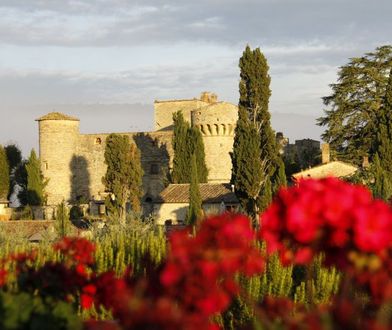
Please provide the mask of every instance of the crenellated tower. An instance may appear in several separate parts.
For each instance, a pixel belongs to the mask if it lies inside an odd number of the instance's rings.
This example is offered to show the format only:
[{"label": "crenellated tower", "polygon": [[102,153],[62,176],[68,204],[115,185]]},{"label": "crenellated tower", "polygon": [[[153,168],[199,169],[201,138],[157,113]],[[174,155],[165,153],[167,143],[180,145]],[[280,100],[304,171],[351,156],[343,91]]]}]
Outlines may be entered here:
[{"label": "crenellated tower", "polygon": [[231,177],[232,164],[230,154],[233,149],[235,127],[238,116],[238,108],[233,104],[225,102],[217,102],[201,108],[192,111],[191,116],[192,124],[200,130],[202,135],[205,149],[206,159],[206,164],[209,171],[208,176],[208,182],[215,183],[225,183],[230,181]]}]

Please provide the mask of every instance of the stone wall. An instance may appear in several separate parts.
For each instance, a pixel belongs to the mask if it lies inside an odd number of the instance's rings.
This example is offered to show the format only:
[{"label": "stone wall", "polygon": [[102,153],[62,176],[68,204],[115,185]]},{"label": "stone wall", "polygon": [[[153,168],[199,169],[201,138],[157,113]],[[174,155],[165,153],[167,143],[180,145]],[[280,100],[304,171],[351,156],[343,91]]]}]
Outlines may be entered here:
[{"label": "stone wall", "polygon": [[209,103],[195,98],[190,100],[180,100],[158,101],[154,101],[154,116],[155,130],[173,130],[173,122],[172,118],[173,114],[178,111],[182,111],[185,120],[191,123],[191,111],[198,109],[205,106],[209,104]]}]

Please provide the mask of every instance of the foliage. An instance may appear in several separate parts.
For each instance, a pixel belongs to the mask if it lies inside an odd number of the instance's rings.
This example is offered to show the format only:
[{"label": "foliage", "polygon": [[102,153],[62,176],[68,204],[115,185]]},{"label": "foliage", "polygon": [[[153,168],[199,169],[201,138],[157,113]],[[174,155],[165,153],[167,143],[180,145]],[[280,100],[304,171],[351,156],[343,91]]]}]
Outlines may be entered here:
[{"label": "foliage", "polygon": [[70,234],[71,224],[71,223],[67,207],[63,200],[63,202],[58,205],[57,205],[55,225],[56,230],[59,237],[64,237]]},{"label": "foliage", "polygon": [[375,177],[378,196],[386,200],[390,199],[392,195],[392,68],[391,68],[383,104],[379,110],[378,121],[378,131],[375,150],[377,159],[373,159],[375,164],[377,160],[377,174]]},{"label": "foliage", "polygon": [[322,136],[324,141],[330,143],[332,149],[336,150],[339,154],[339,158],[355,163],[359,165],[363,156],[368,155],[372,157],[375,151],[378,128],[377,124],[380,116],[380,110],[385,102],[384,98],[388,79],[388,75],[392,66],[392,46],[388,45],[376,48],[374,52],[366,53],[364,56],[352,58],[349,63],[341,67],[338,73],[338,82],[330,85],[332,91],[331,95],[324,97],[323,102],[328,107],[325,111],[325,116],[318,119],[318,124],[327,128]]},{"label": "foliage", "polygon": [[173,183],[189,183],[189,169],[188,146],[187,148],[188,143],[187,138],[189,127],[189,123],[185,121],[185,120],[181,111],[179,111],[173,114],[173,119],[174,127],[172,144],[173,146],[173,164],[172,177]]},{"label": "foliage", "polygon": [[45,188],[47,184],[47,180],[44,179],[41,169],[40,161],[36,154],[34,149],[32,149],[28,160],[25,166],[27,175],[27,193],[26,197],[28,205],[35,206],[39,206],[43,205],[46,201]]},{"label": "foliage", "polygon": [[[259,133],[248,117],[246,110],[240,106],[239,112],[239,116],[235,130],[235,134],[232,158],[232,182],[235,186],[236,193],[244,209],[250,214],[256,215],[258,211],[260,191],[266,186],[266,162],[261,160],[260,141],[260,137]],[[270,189],[267,184],[267,190]]]},{"label": "foliage", "polygon": [[106,146],[104,155],[107,168],[106,173],[102,180],[109,195],[106,201],[106,205],[110,213],[118,216],[121,222],[124,222],[126,218],[126,204],[130,201],[133,211],[138,212],[140,209],[140,199],[143,193],[142,188],[142,180],[143,172],[140,161],[140,152],[135,145],[131,144],[128,136],[124,136],[116,134],[110,134],[106,141]]},{"label": "foliage", "polygon": [[198,172],[196,156],[197,155],[193,154],[191,160],[191,181],[189,187],[189,208],[188,208],[185,220],[186,224],[190,225],[194,225],[198,219],[202,216],[202,201],[199,188]]},{"label": "foliage", "polygon": [[4,148],[0,145],[0,199],[7,199],[8,194],[9,190],[10,181],[9,174],[9,165],[7,159],[6,153]]},{"label": "foliage", "polygon": [[199,180],[200,183],[207,183],[208,172],[205,161],[205,155],[204,146],[201,133],[196,127],[190,127],[189,123],[185,121],[182,112],[180,111],[173,114],[174,132],[172,142],[174,155],[173,158],[173,164],[172,177],[173,183],[191,183],[191,169],[189,165],[189,161],[194,153],[196,157],[196,162]]},{"label": "foliage", "polygon": [[16,144],[10,144],[4,147],[7,157],[9,167],[10,181],[10,182],[8,198],[9,200],[14,190],[15,184],[16,186],[15,175],[15,169],[21,164],[22,160],[22,156],[21,151]]},{"label": "foliage", "polygon": [[[284,172],[284,164],[280,158],[276,141],[275,136],[270,124],[270,115],[268,111],[269,98],[271,94],[270,86],[270,77],[268,73],[269,68],[266,59],[258,47],[252,51],[248,45],[239,61],[240,73],[240,77],[239,90],[240,94],[239,105],[239,116],[235,133],[235,138],[233,150],[233,168],[232,179],[244,208],[252,214],[265,207],[268,203],[272,194],[271,188],[275,192],[281,184],[286,184],[286,180]],[[254,186],[251,193],[244,185],[241,173],[251,172],[254,168],[256,171]],[[249,148],[252,144],[256,143],[257,138],[259,151],[252,150],[249,164],[247,164],[247,159],[241,156],[243,149]],[[245,139],[258,134],[258,138],[254,137],[249,143]],[[271,185],[266,185],[269,178]],[[242,134],[246,135],[246,138],[241,137]],[[258,172],[266,172],[262,175]],[[259,158],[258,165],[256,158]],[[283,166],[283,171],[279,169]]]},{"label": "foliage", "polygon": [[24,206],[28,204],[27,189],[27,183],[28,183],[26,166],[27,162],[27,160],[22,160],[22,162],[15,168],[14,173],[14,179],[15,183],[19,188],[17,197],[21,205]]},{"label": "foliage", "polygon": [[390,174],[381,166],[381,162],[377,152],[373,160],[372,169],[372,173],[374,176],[374,184],[370,187],[372,187],[372,191],[374,196],[385,200],[389,200],[392,195],[392,183]]}]

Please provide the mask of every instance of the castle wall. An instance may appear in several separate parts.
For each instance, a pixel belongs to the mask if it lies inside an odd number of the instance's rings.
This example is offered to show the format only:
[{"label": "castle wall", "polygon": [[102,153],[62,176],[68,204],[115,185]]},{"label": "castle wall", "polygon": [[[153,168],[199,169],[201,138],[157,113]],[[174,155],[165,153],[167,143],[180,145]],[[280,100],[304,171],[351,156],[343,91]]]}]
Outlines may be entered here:
[{"label": "castle wall", "polygon": [[[143,182],[143,186],[145,198],[157,196],[164,188],[165,180],[168,171],[172,156],[172,145],[171,147],[172,132],[150,132],[148,133],[119,133],[129,136],[131,143],[135,143],[141,152],[141,163],[144,171]],[[106,166],[104,162],[104,155],[106,140],[109,134],[86,134],[80,136],[80,142],[75,156],[78,161],[75,170],[74,177],[77,177],[75,188],[74,198],[79,194],[88,199],[92,198],[98,199],[106,189],[102,183],[102,178],[106,172]]]},{"label": "castle wall", "polygon": [[191,111],[205,106],[209,104],[208,102],[202,101],[198,99],[194,99],[190,100],[182,100],[160,101],[154,101],[154,116],[155,130],[173,130],[173,122],[172,117],[174,113],[181,110],[186,121],[191,122]]}]

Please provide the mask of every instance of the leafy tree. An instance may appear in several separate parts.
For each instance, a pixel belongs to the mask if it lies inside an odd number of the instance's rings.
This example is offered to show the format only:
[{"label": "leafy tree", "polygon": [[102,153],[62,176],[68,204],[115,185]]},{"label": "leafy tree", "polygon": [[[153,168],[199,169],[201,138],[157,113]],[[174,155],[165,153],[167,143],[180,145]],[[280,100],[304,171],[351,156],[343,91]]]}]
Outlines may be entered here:
[{"label": "leafy tree", "polygon": [[33,206],[40,206],[44,204],[46,200],[45,192],[44,191],[47,184],[47,180],[45,180],[43,175],[41,171],[41,166],[39,158],[38,158],[34,149],[32,149],[28,160],[25,166],[27,175],[27,195],[26,193],[27,204]]},{"label": "leafy tree", "polygon": [[15,185],[17,184],[15,180],[15,169],[21,164],[22,160],[22,155],[21,151],[16,144],[10,144],[4,147],[7,157],[9,166],[10,182],[8,198],[9,199],[14,190]]},{"label": "leafy tree", "polygon": [[22,162],[15,168],[14,173],[14,178],[15,184],[19,187],[18,194],[18,199],[21,205],[24,206],[28,204],[27,193],[27,180],[28,182],[27,176],[27,172],[26,168],[27,160],[22,160]]},{"label": "leafy tree", "polygon": [[172,177],[173,183],[189,183],[191,180],[191,168],[189,163],[193,154],[195,154],[198,173],[200,183],[206,183],[208,178],[208,172],[205,160],[205,155],[204,146],[201,133],[196,127],[190,127],[189,123],[185,121],[182,113],[179,111],[173,114],[174,130],[172,143],[174,152]]},{"label": "leafy tree", "polygon": [[280,158],[274,133],[270,124],[270,115],[268,111],[269,99],[271,93],[270,86],[270,77],[268,73],[269,68],[266,59],[258,47],[252,51],[248,45],[239,61],[240,73],[239,90],[240,94],[239,105],[239,115],[234,143],[233,158],[233,168],[232,181],[236,187],[236,191],[244,207],[251,213],[257,212],[268,204],[271,199],[272,191],[276,191],[279,185],[286,183],[285,177],[280,169],[282,166],[284,171],[284,164]]},{"label": "leafy tree", "polygon": [[376,151],[376,140],[378,128],[377,126],[380,109],[383,105],[389,73],[392,66],[392,46],[388,45],[377,48],[374,52],[368,53],[361,57],[352,58],[349,63],[341,67],[338,73],[338,82],[330,85],[332,91],[331,95],[324,97],[323,101],[327,108],[324,113],[324,117],[318,118],[318,125],[327,127],[322,136],[325,141],[338,153],[340,158],[355,163],[359,165],[363,156],[368,155],[372,157]]},{"label": "leafy tree", "polygon": [[10,173],[22,162],[22,155],[21,151],[17,145],[13,144],[9,144],[4,148],[6,152],[9,165]]},{"label": "leafy tree", "polygon": [[202,216],[202,201],[199,188],[197,161],[195,154],[193,154],[191,158],[191,181],[189,187],[189,206],[185,220],[186,224],[190,225],[194,225],[198,219]]},{"label": "leafy tree", "polygon": [[189,125],[185,120],[181,111],[179,111],[175,113],[174,112],[173,117],[174,129],[172,142],[174,155],[173,158],[173,164],[172,177],[173,183],[189,183],[189,164],[187,140]]},{"label": "leafy tree", "polygon": [[140,211],[140,198],[142,195],[142,177],[143,173],[140,162],[140,153],[136,146],[130,144],[129,136],[124,136],[117,134],[110,134],[106,141],[106,146],[104,156],[107,167],[106,173],[102,180],[107,190],[110,194],[106,201],[106,205],[110,213],[118,217],[121,222],[125,222],[126,216],[126,207],[129,200],[134,211]]},{"label": "leafy tree", "polygon": [[374,197],[379,198],[386,200],[390,199],[392,195],[392,183],[388,174],[383,168],[379,157],[377,153],[376,154],[373,161],[372,167],[372,171],[374,178],[374,183],[371,188],[373,193]]},{"label": "leafy tree", "polygon": [[10,182],[9,171],[9,166],[5,149],[0,145],[0,199],[6,199],[8,196]]}]

